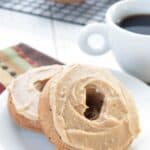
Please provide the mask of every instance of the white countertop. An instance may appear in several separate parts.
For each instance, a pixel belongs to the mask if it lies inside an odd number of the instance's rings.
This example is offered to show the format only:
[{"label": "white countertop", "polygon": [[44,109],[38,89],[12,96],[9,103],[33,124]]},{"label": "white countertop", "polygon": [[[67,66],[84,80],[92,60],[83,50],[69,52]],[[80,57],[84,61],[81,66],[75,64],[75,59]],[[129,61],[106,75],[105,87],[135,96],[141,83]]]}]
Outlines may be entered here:
[{"label": "white countertop", "polygon": [[115,70],[119,70],[123,71],[121,69],[116,62],[111,52],[109,52],[106,54],[102,56],[90,56],[82,52],[79,48],[77,44],[77,41],[78,35],[83,26],[74,25],[66,23],[55,21],[49,20],[51,19],[46,19],[39,17],[14,12],[1,9],[0,10],[0,49],[14,45],[20,43],[25,43],[47,54],[60,60],[65,63],[76,63],[74,62],[82,63],[93,64],[105,67],[111,68]]}]

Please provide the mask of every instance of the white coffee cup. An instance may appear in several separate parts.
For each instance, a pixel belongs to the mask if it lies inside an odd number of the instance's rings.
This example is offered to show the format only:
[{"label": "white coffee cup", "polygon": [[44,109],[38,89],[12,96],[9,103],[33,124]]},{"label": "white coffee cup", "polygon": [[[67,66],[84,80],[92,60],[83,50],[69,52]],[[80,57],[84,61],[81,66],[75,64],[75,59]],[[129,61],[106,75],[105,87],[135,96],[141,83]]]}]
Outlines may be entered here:
[{"label": "white coffee cup", "polygon": [[[79,45],[82,50],[89,54],[94,55],[100,55],[105,53],[109,50],[111,49],[115,57],[119,64],[123,69],[146,82],[150,82],[150,35],[136,34],[138,33],[131,32],[122,28],[117,25],[121,20],[128,16],[139,14],[150,14],[150,0],[124,0],[119,2],[118,2],[111,6],[108,10],[106,14],[106,23],[92,23],[83,28],[79,37]],[[88,42],[89,38],[95,34],[99,34],[102,38],[102,40],[98,41],[101,43],[101,47],[92,48]]]}]

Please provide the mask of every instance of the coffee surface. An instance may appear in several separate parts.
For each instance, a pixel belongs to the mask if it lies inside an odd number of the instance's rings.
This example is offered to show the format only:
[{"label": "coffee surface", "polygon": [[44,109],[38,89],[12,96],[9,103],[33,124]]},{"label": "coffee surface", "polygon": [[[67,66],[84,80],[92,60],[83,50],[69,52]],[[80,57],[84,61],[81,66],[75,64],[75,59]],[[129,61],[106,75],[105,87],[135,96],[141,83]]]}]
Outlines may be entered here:
[{"label": "coffee surface", "polygon": [[140,14],[142,15],[139,15],[129,16],[123,19],[119,24],[120,27],[125,29],[129,31],[141,34],[150,35],[150,14],[148,15]]}]

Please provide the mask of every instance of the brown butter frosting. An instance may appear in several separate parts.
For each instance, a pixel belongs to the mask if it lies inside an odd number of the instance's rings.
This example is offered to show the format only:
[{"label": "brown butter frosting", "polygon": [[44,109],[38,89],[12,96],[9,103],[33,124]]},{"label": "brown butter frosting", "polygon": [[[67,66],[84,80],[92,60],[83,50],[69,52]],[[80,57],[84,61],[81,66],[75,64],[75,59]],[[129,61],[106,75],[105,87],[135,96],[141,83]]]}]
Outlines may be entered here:
[{"label": "brown butter frosting", "polygon": [[14,80],[8,89],[9,89],[14,104],[17,112],[25,117],[32,120],[38,120],[38,108],[39,98],[41,91],[43,87],[47,81],[48,80],[60,71],[62,70],[62,66],[58,65],[54,65],[50,66],[46,66],[33,69],[30,70],[22,75],[21,75]]},{"label": "brown butter frosting", "polygon": [[[52,109],[52,114],[55,128],[59,136],[60,136],[64,143],[78,150],[123,150],[127,149],[134,138],[138,135],[139,131],[139,123],[137,111],[132,97],[128,91],[109,71],[91,66],[83,65],[71,65],[66,67],[58,79],[51,83],[50,88],[49,95],[50,101],[50,105]],[[91,108],[100,105],[98,101],[102,101],[101,108]],[[92,109],[91,113],[85,111]],[[100,98],[96,95],[101,95],[101,98]],[[92,97],[92,98],[88,100],[88,97]],[[95,97],[98,100],[94,101]],[[92,113],[96,110],[96,113]],[[96,114],[96,117],[94,115]]]}]

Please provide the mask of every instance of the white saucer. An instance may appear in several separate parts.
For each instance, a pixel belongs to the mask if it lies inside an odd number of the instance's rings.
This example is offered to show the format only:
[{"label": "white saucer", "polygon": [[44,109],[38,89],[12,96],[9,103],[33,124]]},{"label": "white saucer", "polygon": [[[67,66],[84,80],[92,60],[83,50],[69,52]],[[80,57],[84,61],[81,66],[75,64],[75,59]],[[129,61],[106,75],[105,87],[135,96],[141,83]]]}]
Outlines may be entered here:
[{"label": "white saucer", "polygon": [[[11,119],[7,110],[7,104],[6,106],[7,100],[7,98],[8,94],[6,90],[0,97],[0,150],[53,150],[56,148],[51,144],[49,143],[46,137],[41,134],[28,131],[17,126],[12,119]],[[142,130],[139,136],[134,142],[132,145],[131,149],[134,150],[150,150],[150,87],[149,87],[141,81],[138,80],[126,74],[121,73],[119,72],[113,71],[113,74],[119,78],[127,87],[133,94],[134,97],[139,111],[141,123],[141,128]]]}]

